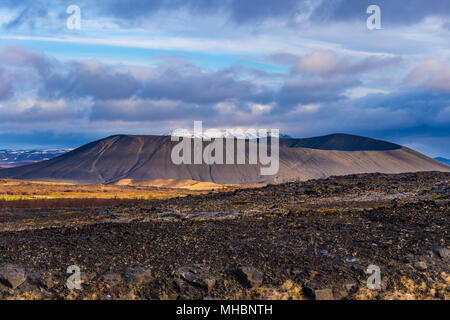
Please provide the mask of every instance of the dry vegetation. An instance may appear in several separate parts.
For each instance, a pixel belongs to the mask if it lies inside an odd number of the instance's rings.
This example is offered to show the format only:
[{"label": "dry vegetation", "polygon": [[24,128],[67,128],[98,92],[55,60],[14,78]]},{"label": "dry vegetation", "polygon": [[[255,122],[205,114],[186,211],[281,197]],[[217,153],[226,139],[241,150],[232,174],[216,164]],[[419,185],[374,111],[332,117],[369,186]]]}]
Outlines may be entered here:
[{"label": "dry vegetation", "polygon": [[86,198],[84,199],[46,199],[14,200],[0,200],[0,209],[11,209],[15,208],[32,209],[40,209],[63,208],[93,208],[122,205],[139,201],[135,199],[125,199],[115,198],[111,199],[91,198]]},{"label": "dry vegetation", "polygon": [[205,193],[212,191],[217,191],[225,189],[214,184],[202,186],[204,188],[191,188],[185,183],[186,188],[174,187],[164,187],[140,184],[118,185],[78,185],[67,183],[14,180],[8,179],[0,179],[0,208],[67,208],[82,207],[86,208],[110,206],[125,204],[141,200],[160,199],[165,199]]}]

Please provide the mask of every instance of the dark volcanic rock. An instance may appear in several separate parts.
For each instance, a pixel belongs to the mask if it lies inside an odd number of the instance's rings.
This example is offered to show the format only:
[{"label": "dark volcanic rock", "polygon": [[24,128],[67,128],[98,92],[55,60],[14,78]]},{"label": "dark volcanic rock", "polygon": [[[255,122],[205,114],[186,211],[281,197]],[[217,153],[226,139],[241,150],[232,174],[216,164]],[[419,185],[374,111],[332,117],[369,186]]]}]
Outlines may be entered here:
[{"label": "dark volcanic rock", "polygon": [[439,257],[443,259],[448,259],[450,256],[450,249],[441,247],[437,247],[439,248],[435,248],[434,250]]},{"label": "dark volcanic rock", "polygon": [[183,280],[190,284],[206,289],[209,293],[216,284],[216,280],[210,273],[208,267],[202,265],[196,264],[190,264],[177,269],[173,272],[173,276],[178,280]]},{"label": "dark volcanic rock", "polygon": [[326,287],[314,281],[310,281],[304,288],[304,291],[306,295],[312,299],[319,300],[332,300],[334,299],[332,289]]},{"label": "dark volcanic rock", "polygon": [[142,267],[130,267],[124,272],[123,277],[127,282],[132,282],[141,283],[152,280],[152,274],[150,270],[141,268]]},{"label": "dark volcanic rock", "polygon": [[[112,285],[120,284],[123,279],[121,275],[117,273],[108,273],[104,275],[103,274],[103,279],[104,283],[111,286]],[[136,274],[131,275],[129,272],[127,275],[128,278],[136,278]]]},{"label": "dark volcanic rock", "polygon": [[427,269],[427,265],[425,261],[418,261],[414,263],[414,267],[418,270],[421,271],[425,271]]},{"label": "dark volcanic rock", "polygon": [[331,289],[320,289],[314,291],[315,300],[333,300],[333,294]]},{"label": "dark volcanic rock", "polygon": [[[94,213],[108,210],[100,207],[95,209],[80,208],[78,214],[62,215],[58,209],[34,209],[0,210],[0,266],[11,263],[25,269],[28,277],[36,270],[46,270],[40,274],[53,274],[53,280],[20,285],[14,289],[4,278],[0,283],[0,299],[36,297],[62,299],[202,299],[265,299],[272,298],[303,299],[307,296],[312,299],[449,299],[448,284],[449,213],[449,200],[442,185],[450,185],[450,173],[424,172],[397,175],[365,174],[302,182],[292,182],[211,194],[205,194],[161,200],[155,199],[113,206],[108,209],[129,222],[99,220]],[[92,275],[79,291],[69,291],[66,286],[66,268],[74,263],[82,267],[82,280],[89,271]],[[373,264],[382,268],[382,290],[367,290],[367,267]],[[199,213],[215,213],[207,219],[181,219]],[[170,221],[154,219],[162,213],[178,217]],[[420,260],[426,263],[426,273],[413,266]],[[303,185],[310,186],[315,195],[303,193]],[[398,205],[392,208],[390,201],[398,198]],[[231,212],[240,213],[231,219],[227,216]],[[239,278],[235,270],[239,266],[248,266],[241,268]],[[247,289],[263,283],[256,291]],[[23,280],[19,273],[17,285]],[[22,290],[33,291],[30,296]]]},{"label": "dark volcanic rock", "polygon": [[252,267],[246,266],[241,266],[237,268],[236,273],[240,281],[245,285],[250,288],[256,287],[261,285],[263,281],[264,277],[264,274],[260,271]]},{"label": "dark volcanic rock", "polygon": [[13,289],[14,289],[21,285],[26,280],[25,273],[24,269],[19,266],[11,264],[4,264],[0,265],[0,282],[9,287]]},{"label": "dark volcanic rock", "polygon": [[57,285],[59,283],[56,279],[54,274],[46,272],[39,272],[33,271],[35,272],[30,272],[27,276],[27,282],[38,286],[46,289],[50,289]]}]

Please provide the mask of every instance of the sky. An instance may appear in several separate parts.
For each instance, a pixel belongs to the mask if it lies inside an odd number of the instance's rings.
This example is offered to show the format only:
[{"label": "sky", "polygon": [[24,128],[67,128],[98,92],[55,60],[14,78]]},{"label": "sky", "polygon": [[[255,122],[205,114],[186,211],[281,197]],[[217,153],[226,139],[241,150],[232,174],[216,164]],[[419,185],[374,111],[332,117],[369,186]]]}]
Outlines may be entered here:
[{"label": "sky", "polygon": [[[73,147],[114,134],[168,134],[176,128],[192,128],[194,121],[202,120],[204,128],[255,128],[280,129],[280,133],[300,138],[337,133],[356,134],[399,143],[434,157],[450,157],[450,1],[436,0],[178,0],[114,0],[88,1],[0,0],[0,149]],[[371,5],[380,6],[380,29],[369,29],[366,24],[371,15],[366,9]],[[71,5],[80,8],[79,20],[76,11],[67,10]]]}]

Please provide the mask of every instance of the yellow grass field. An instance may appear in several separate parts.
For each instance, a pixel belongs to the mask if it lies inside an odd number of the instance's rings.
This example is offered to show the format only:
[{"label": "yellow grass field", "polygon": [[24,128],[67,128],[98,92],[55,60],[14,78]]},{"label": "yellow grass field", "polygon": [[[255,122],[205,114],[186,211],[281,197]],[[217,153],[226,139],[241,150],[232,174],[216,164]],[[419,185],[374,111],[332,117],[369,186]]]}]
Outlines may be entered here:
[{"label": "yellow grass field", "polygon": [[134,199],[138,200],[161,199],[166,199],[176,197],[180,197],[192,194],[199,194],[214,191],[223,191],[229,189],[233,189],[233,186],[224,186],[211,183],[205,183],[189,180],[164,180],[142,181],[122,180],[115,184],[107,185],[77,185],[68,183],[54,182],[30,181],[4,179],[0,179],[0,200],[5,201],[52,199]]}]

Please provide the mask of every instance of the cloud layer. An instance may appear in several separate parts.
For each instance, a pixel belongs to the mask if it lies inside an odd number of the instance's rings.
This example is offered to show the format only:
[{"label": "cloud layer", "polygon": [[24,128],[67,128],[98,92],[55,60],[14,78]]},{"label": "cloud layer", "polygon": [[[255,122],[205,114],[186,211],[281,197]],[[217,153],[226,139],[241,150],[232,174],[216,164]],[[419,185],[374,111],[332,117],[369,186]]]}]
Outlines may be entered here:
[{"label": "cloud layer", "polygon": [[63,62],[45,55],[35,53],[20,47],[9,47],[0,52],[0,97],[2,101],[0,122],[7,126],[41,128],[44,123],[50,125],[64,122],[74,130],[80,125],[89,128],[96,128],[98,123],[121,123],[125,131],[128,124],[137,123],[160,129],[200,119],[210,126],[259,126],[279,125],[287,132],[303,136],[324,132],[374,132],[378,135],[385,130],[417,130],[422,127],[422,133],[429,134],[447,127],[449,123],[450,93],[447,64],[434,61],[422,61],[404,78],[402,89],[395,93],[381,94],[369,94],[357,99],[351,99],[347,94],[348,90],[360,87],[363,83],[362,75],[375,69],[386,68],[392,64],[401,63],[401,59],[380,57],[361,59],[340,57],[330,52],[317,52],[298,58],[291,67],[292,72],[284,75],[278,84],[266,85],[254,78],[250,69],[228,68],[217,70],[206,70],[191,62],[179,61],[164,62],[148,68],[119,65],[109,65],[89,60]]},{"label": "cloud layer", "polygon": [[374,1],[358,0],[313,1],[309,0],[191,0],[77,1],[83,14],[82,31],[70,32],[65,27],[67,1],[28,0],[20,1],[5,0],[0,3],[3,13],[0,17],[0,138],[12,140],[15,133],[18,141],[23,141],[23,135],[42,136],[43,141],[53,134],[73,142],[77,133],[87,139],[115,133],[168,133],[170,129],[192,125],[193,120],[203,120],[208,127],[234,127],[243,126],[278,127],[284,133],[301,137],[338,132],[360,134],[420,147],[428,152],[449,157],[450,127],[450,48],[447,40],[450,33],[450,2],[439,0],[380,0],[376,3],[381,7],[383,29],[372,32],[366,29],[367,8]]},{"label": "cloud layer", "polygon": [[[295,24],[306,19],[309,23],[320,24],[354,20],[364,18],[367,8],[375,2],[368,0],[320,0],[316,1],[306,0],[225,0],[220,1],[200,0],[134,0],[130,1],[112,0],[95,1],[79,0],[76,4],[88,11],[90,15],[98,17],[109,17],[119,22],[122,27],[133,27],[146,25],[146,21],[161,13],[167,15],[187,12],[190,16],[198,18],[213,15],[225,16],[227,21],[240,25],[259,23],[270,20],[284,21],[285,24]],[[428,17],[450,17],[450,2],[440,0],[411,0],[407,2],[400,0],[379,0],[375,3],[382,8],[383,16],[387,25],[409,25],[420,22]],[[15,13],[5,26],[8,30],[25,25],[31,28],[40,21],[51,18],[49,7],[65,8],[63,1],[28,0],[18,1],[4,0],[1,6],[17,9]],[[62,12],[56,16],[62,18]]]}]

